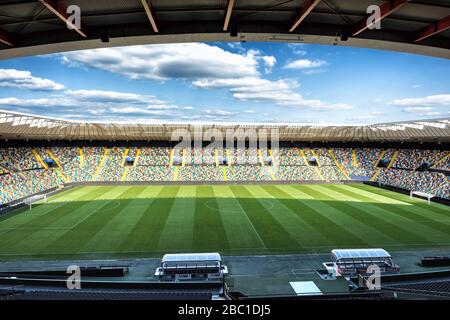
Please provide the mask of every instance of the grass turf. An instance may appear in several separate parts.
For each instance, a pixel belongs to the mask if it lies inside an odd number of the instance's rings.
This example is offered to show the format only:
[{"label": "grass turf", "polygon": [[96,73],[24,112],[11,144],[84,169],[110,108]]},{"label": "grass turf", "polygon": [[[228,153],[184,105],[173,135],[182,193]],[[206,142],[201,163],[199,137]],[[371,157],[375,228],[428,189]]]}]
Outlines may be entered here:
[{"label": "grass turf", "polygon": [[168,252],[194,252],[217,251],[227,255],[327,252],[333,248],[380,247],[394,251],[418,248],[450,248],[450,207],[433,203],[430,207],[422,200],[365,185],[270,185],[222,186],[98,186],[80,187],[63,192],[50,198],[47,204],[39,204],[30,211],[23,209],[0,219],[0,259],[73,258],[114,258],[159,256]]}]

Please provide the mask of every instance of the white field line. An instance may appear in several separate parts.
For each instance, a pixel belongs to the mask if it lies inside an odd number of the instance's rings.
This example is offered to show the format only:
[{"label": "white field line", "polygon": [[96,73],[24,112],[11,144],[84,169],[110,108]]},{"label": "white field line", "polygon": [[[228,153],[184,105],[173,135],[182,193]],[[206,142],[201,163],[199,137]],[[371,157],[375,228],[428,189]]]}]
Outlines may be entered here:
[{"label": "white field line", "polygon": [[[245,211],[238,200],[234,197],[232,198],[234,200],[238,206],[241,210],[247,220],[252,228],[258,239],[262,245],[263,247],[267,249],[267,247],[253,224]],[[260,249],[262,248],[257,248]]]},{"label": "white field line", "polygon": [[[152,254],[174,252],[179,252],[179,250],[166,250],[162,251],[104,251],[98,252],[98,251],[67,253],[41,253],[25,254],[21,253],[15,254],[8,254],[0,253],[0,256],[31,256],[36,255],[40,256],[51,255],[79,255],[102,254],[116,254],[141,253]],[[383,246],[388,248],[391,247],[399,247],[408,248],[423,247],[430,248],[431,251],[433,247],[440,246],[450,246],[450,242],[446,242],[444,243],[422,244],[424,243],[403,245],[399,244],[373,244],[373,246]],[[262,255],[253,255],[256,256],[281,256],[304,255],[310,255],[327,254],[328,252],[319,251],[317,252],[304,253],[300,252],[282,255],[278,254]],[[261,250],[261,247],[256,247],[254,248],[239,248],[233,249],[230,251],[260,250]],[[311,246],[303,247],[301,248],[315,249],[326,248],[330,248],[334,246],[329,244],[328,246]],[[298,247],[275,247],[271,248],[267,248],[268,250],[287,249],[298,249]],[[394,251],[397,252],[408,252],[406,251]],[[243,256],[233,256],[236,257],[245,257]]]},{"label": "white field line", "polygon": [[[106,205],[100,207],[84,217],[79,221],[70,227],[70,229],[76,228],[79,225],[91,216],[99,211],[104,208],[107,204],[104,204]],[[109,211],[114,209],[120,206],[120,201],[116,200],[111,203],[116,203],[116,206],[112,207],[114,208],[109,208],[103,211]]]}]

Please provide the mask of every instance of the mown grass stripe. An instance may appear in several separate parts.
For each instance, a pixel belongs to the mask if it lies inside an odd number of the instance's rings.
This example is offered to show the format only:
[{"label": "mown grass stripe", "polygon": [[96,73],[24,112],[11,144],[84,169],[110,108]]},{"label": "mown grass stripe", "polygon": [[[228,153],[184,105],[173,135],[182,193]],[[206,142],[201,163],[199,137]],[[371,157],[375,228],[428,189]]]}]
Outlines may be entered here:
[{"label": "mown grass stripe", "polygon": [[[216,251],[227,250],[229,247],[228,239],[226,233],[220,214],[217,210],[213,210],[203,205],[207,201],[215,201],[213,188],[209,186],[196,186],[196,196],[195,200],[196,204],[196,208],[194,220],[194,247],[207,251],[212,250]],[[216,202],[214,205],[217,206]]]},{"label": "mown grass stripe", "polygon": [[[354,185],[248,185],[244,186],[112,186],[82,187],[51,197],[46,205],[38,205],[30,212],[8,215],[8,219],[0,221],[0,259],[96,258],[141,257],[159,256],[168,252],[193,252],[214,250],[227,254],[261,254],[303,252],[327,252],[333,248],[358,247],[381,247],[394,250],[403,250],[415,248],[447,248],[450,244],[448,225],[450,209],[441,205],[428,206],[424,201],[374,187]],[[400,234],[393,226],[407,231],[410,235]],[[68,231],[73,235],[64,237]],[[1,232],[10,234],[6,238]]]},{"label": "mown grass stripe", "polygon": [[[147,187],[143,186],[134,186],[125,194],[127,198],[118,197],[116,201],[120,202],[125,201],[125,205],[122,207],[116,205],[109,210],[118,210],[117,214],[109,220],[106,220],[104,226],[99,226],[97,232],[80,250],[81,252],[98,251],[110,251],[114,253],[133,227],[139,218],[147,208],[147,202],[139,197],[147,191]],[[108,242],[104,240],[108,238]],[[114,203],[113,199],[111,202]],[[129,197],[133,199],[128,199]]]},{"label": "mown grass stripe", "polygon": [[23,229],[16,229],[22,237],[19,239],[12,245],[6,249],[12,252],[21,252],[21,250],[31,253],[32,252],[37,252],[49,244],[52,240],[58,238],[70,229],[61,224],[61,221],[71,220],[72,221],[77,220],[77,217],[81,218],[87,215],[87,212],[100,205],[95,200],[103,194],[105,190],[104,188],[97,188],[82,197],[77,198],[77,201],[67,203],[52,214],[45,214],[41,220],[26,227],[29,228],[34,227],[33,231],[21,227]]},{"label": "mown grass stripe", "polygon": [[[388,220],[381,214],[381,210],[377,210],[377,213],[372,206],[363,202],[359,202],[346,201],[345,204],[349,208],[346,213],[362,223],[363,223],[394,239],[398,242],[406,245],[409,244],[414,244],[419,242],[424,243],[433,243],[425,238],[418,235],[417,233],[406,230],[397,224]],[[320,186],[318,186],[315,191],[328,199],[333,200],[341,199],[343,195],[352,198],[343,192],[337,192],[333,191],[333,186],[328,186],[322,193]],[[342,207],[342,202],[338,202],[332,206]]]},{"label": "mown grass stripe", "polygon": [[[433,230],[428,230],[429,232],[438,231],[450,236],[450,218],[446,220],[442,220],[435,216],[432,212],[418,208],[412,205],[394,206],[389,204],[381,203],[375,203],[371,202],[370,204],[375,207],[379,208],[383,212],[388,212],[395,215],[407,220],[411,223],[420,224],[424,226]],[[329,186],[334,190],[345,193],[355,197],[360,197],[361,200],[369,201],[372,197],[363,195],[357,191],[355,192],[352,190],[357,190],[359,189],[349,188],[345,186]]]},{"label": "mown grass stripe", "polygon": [[194,227],[194,217],[196,210],[196,186],[186,186],[180,189],[174,201],[158,243],[158,251],[172,250],[177,247],[179,251],[190,252],[194,246],[193,247]]},{"label": "mown grass stripe", "polygon": [[[130,202],[129,198],[134,192],[133,188],[127,187],[110,191],[111,194],[115,194],[115,200],[101,200],[97,201],[98,207],[90,212],[86,213],[86,217],[82,218],[81,222],[77,223],[76,226],[65,232],[60,236],[53,240],[45,247],[40,251],[45,252],[45,251],[50,252],[66,254],[75,254],[78,252],[82,251],[83,246],[93,238],[101,228],[105,226],[105,222],[112,219]],[[116,201],[120,199],[118,207],[108,208],[108,206],[112,201]]]},{"label": "mown grass stripe", "polygon": [[322,235],[315,230],[296,214],[286,205],[290,201],[287,199],[277,200],[277,190],[275,186],[260,186],[253,188],[248,188],[249,192],[253,194],[267,209],[268,213],[282,225],[284,229],[288,232],[291,237],[295,238],[302,248],[306,246],[310,247],[323,241]]},{"label": "mown grass stripe", "polygon": [[181,187],[175,186],[164,186],[161,192],[146,211],[140,222],[141,226],[137,226],[137,230],[133,230],[133,234],[137,231],[135,235],[137,238],[131,249],[132,250],[140,250],[149,252],[157,250],[160,237],[167,221],[167,218],[179,191]]},{"label": "mown grass stripe", "polygon": [[[98,188],[91,192],[86,192],[77,198],[78,202],[72,202],[64,203],[64,205],[55,207],[46,207],[48,211],[38,215],[27,215],[27,212],[23,212],[18,216],[14,216],[15,219],[9,221],[11,224],[0,223],[0,228],[7,228],[14,227],[11,229],[4,229],[0,235],[0,250],[10,251],[14,249],[11,245],[18,246],[21,242],[26,241],[27,247],[33,244],[26,240],[33,235],[45,235],[47,227],[55,227],[58,220],[66,216],[71,216],[75,210],[82,212],[87,208],[93,204],[89,202],[104,193],[102,188]],[[42,241],[38,242],[42,244]]]},{"label": "mown grass stripe", "polygon": [[228,186],[213,186],[214,200],[210,199],[203,205],[218,211],[221,217],[230,248],[237,248],[241,249],[246,248],[256,248],[267,249],[261,237],[256,230]]},{"label": "mown grass stripe", "polygon": [[441,204],[432,202],[429,206],[426,200],[421,199],[417,198],[411,198],[407,195],[372,186],[362,184],[360,185],[354,185],[354,187],[359,189],[366,190],[375,194],[381,195],[393,199],[399,199],[404,202],[415,205],[424,209],[429,210],[441,215],[448,217],[450,213],[450,206],[446,206]]},{"label": "mown grass stripe", "polygon": [[277,250],[282,251],[287,244],[293,247],[297,245],[300,246],[296,240],[290,236],[280,223],[269,214],[264,206],[256,199],[254,199],[250,192],[243,186],[230,186],[230,188],[240,205],[243,209],[258,233],[261,237],[265,245],[268,249],[273,248],[277,248]]},{"label": "mown grass stripe", "polygon": [[309,200],[296,198],[297,193],[295,189],[289,189],[289,186],[264,186],[263,188],[282,204],[282,206],[297,216],[301,223],[305,228],[303,236],[308,246],[312,246],[323,243],[327,243],[330,244],[342,241],[342,235],[344,235],[348,238],[354,236],[351,234],[346,234],[346,230],[342,228],[332,220],[321,214],[320,212],[313,209],[307,205]]},{"label": "mown grass stripe", "polygon": [[[433,210],[431,206],[423,206],[423,200],[415,198],[411,199],[407,196],[408,201],[401,201],[401,205],[395,205],[392,207],[398,207],[405,208],[418,214],[435,219],[441,221],[448,219],[450,223],[450,209],[445,218],[442,213],[446,211],[444,211],[437,213]],[[392,204],[392,198],[367,190],[359,188],[354,185],[346,185],[341,187],[352,192],[359,194],[363,196],[378,200],[376,203],[380,203],[388,205]],[[393,192],[389,192],[390,195]],[[403,196],[401,193],[399,196]]]},{"label": "mown grass stripe", "polygon": [[334,247],[338,246],[352,248],[350,247],[365,246],[369,243],[359,235],[354,232],[355,222],[351,219],[345,219],[342,221],[342,215],[339,217],[340,211],[328,206],[327,203],[316,200],[313,191],[302,186],[296,185],[286,187],[287,193],[293,197],[301,197],[299,208],[302,208],[301,213],[310,225],[319,230],[330,240],[330,245]]},{"label": "mown grass stripe", "polygon": [[[48,214],[60,208],[70,202],[69,200],[54,203],[49,197],[47,204],[39,204],[32,208],[30,211],[28,207],[22,208],[10,214],[4,215],[4,217],[0,217],[0,229],[3,227],[11,227],[10,222],[16,226],[20,226],[21,222],[26,223],[30,223],[34,220],[38,220]],[[71,192],[66,195],[76,199],[81,199],[85,196],[90,194],[90,191],[87,189],[82,188],[75,190],[71,190]],[[9,219],[13,217],[15,219]]]}]

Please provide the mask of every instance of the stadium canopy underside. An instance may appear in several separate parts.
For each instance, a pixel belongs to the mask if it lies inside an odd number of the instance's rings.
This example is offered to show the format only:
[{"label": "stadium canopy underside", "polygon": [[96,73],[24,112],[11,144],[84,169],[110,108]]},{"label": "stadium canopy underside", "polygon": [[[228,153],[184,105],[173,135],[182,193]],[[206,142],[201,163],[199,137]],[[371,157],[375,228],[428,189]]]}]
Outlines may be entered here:
[{"label": "stadium canopy underside", "polygon": [[[446,58],[450,58],[450,1],[446,0],[250,0],[81,0],[1,0],[0,5],[0,59],[93,48],[141,44],[210,41],[262,41],[324,44],[382,49],[414,53]],[[81,29],[71,31],[66,25],[67,15],[66,10],[69,5],[78,5],[81,10]],[[378,5],[381,10],[381,30],[371,30],[367,28],[367,8],[371,5]]]},{"label": "stadium canopy underside", "polygon": [[101,123],[73,121],[43,117],[0,110],[0,140],[65,140],[148,141],[166,141],[175,140],[179,138],[171,139],[183,135],[183,129],[188,130],[193,141],[201,137],[207,142],[207,132],[210,128],[218,130],[224,139],[232,132],[237,138],[241,135],[248,135],[249,130],[253,129],[256,134],[266,132],[269,140],[272,134],[277,134],[280,141],[329,142],[347,141],[352,142],[425,142],[450,143],[450,118],[374,124],[370,125],[330,125],[279,123],[198,123],[194,124],[177,122],[165,123]]}]

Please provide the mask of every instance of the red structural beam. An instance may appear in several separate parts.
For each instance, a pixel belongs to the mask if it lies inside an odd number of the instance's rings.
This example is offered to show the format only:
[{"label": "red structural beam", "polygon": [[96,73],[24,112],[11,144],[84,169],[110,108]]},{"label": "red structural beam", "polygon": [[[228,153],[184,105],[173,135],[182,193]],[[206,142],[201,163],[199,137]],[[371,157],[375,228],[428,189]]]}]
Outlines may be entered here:
[{"label": "red structural beam", "polygon": [[13,44],[10,38],[4,31],[0,30],[0,42],[5,44],[9,46],[13,46]]},{"label": "red structural beam", "polygon": [[155,19],[152,12],[152,8],[150,0],[141,0],[141,2],[145,10],[147,16],[149,20],[151,25],[154,32],[157,33],[159,32]]},{"label": "red structural beam", "polygon": [[306,0],[304,5],[301,9],[297,17],[297,18],[292,26],[289,30],[289,32],[293,32],[303,21],[309,14],[319,3],[322,0]]},{"label": "red structural beam", "polygon": [[69,21],[69,16],[67,13],[67,8],[63,2],[62,0],[39,0],[46,8],[52,12],[61,20],[69,26],[70,26],[79,34],[83,37],[87,37],[85,33],[79,28],[76,27],[73,23]]},{"label": "red structural beam", "polygon": [[[379,18],[374,20],[374,23],[378,22],[396,11],[409,2],[411,0],[391,0],[384,2],[380,7],[380,13],[381,13]],[[356,28],[355,29],[352,33],[353,36],[356,36],[368,29],[369,25],[368,20],[369,16],[367,16],[358,23]]]},{"label": "red structural beam", "polygon": [[450,15],[435,23],[431,24],[428,26],[422,29],[418,32],[414,41],[414,42],[418,42],[428,38],[432,36],[442,32],[448,29],[450,29]]},{"label": "red structural beam", "polygon": [[228,0],[228,3],[225,18],[223,27],[223,31],[227,31],[228,29],[229,24],[233,8],[234,4],[234,0]]}]

